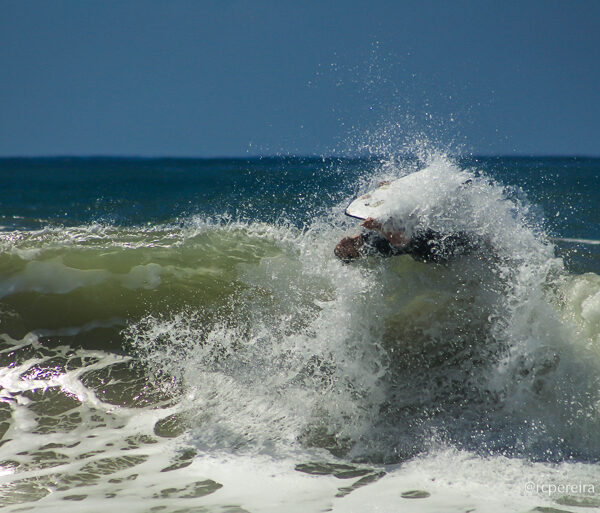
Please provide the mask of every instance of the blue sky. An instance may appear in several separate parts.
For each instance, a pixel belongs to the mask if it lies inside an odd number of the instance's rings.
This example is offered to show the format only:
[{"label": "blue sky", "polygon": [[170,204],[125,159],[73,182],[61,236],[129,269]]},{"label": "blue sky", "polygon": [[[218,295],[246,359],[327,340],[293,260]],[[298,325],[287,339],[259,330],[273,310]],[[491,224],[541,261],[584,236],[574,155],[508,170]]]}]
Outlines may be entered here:
[{"label": "blue sky", "polygon": [[369,145],[397,152],[421,134],[450,151],[479,154],[572,155],[600,155],[600,1],[369,1],[172,1],[0,0],[0,156],[40,155],[238,156],[287,154],[320,155],[361,152]]}]

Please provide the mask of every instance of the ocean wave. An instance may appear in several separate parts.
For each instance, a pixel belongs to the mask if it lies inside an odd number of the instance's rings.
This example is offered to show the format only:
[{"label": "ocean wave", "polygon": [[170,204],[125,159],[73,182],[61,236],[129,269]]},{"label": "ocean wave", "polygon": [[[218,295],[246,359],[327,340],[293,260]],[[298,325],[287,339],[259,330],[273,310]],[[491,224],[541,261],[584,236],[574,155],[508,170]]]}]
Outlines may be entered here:
[{"label": "ocean wave", "polygon": [[[355,460],[399,462],[435,444],[449,444],[478,452],[524,456],[555,461],[569,457],[590,460],[600,456],[598,401],[599,284],[597,275],[570,276],[544,232],[536,210],[524,198],[475,170],[462,170],[441,157],[431,164],[439,177],[468,177],[472,183],[460,196],[445,195],[441,204],[426,186],[420,192],[425,206],[415,217],[416,226],[433,226],[439,231],[470,230],[487,241],[481,249],[446,265],[418,263],[406,255],[389,259],[372,258],[345,266],[332,255],[337,240],[356,229],[342,213],[348,199],[301,228],[282,218],[277,224],[221,218],[190,217],[173,224],[131,227],[98,224],[0,234],[0,287],[4,332],[16,339],[34,335],[50,345],[80,344],[89,349],[119,350],[143,362],[148,376],[167,377],[185,392],[181,398],[198,449],[280,454],[298,450],[320,451]],[[400,176],[410,171],[389,161],[361,180],[363,191],[379,180]]]},{"label": "ocean wave", "polygon": [[[350,226],[319,218],[304,232],[294,232],[290,246],[279,245],[279,255],[241,264],[238,281],[245,286],[233,292],[224,308],[214,308],[212,316],[188,311],[148,316],[125,331],[130,346],[153,368],[172,375],[190,389],[197,414],[196,444],[205,448],[272,450],[296,446],[319,448],[354,459],[397,461],[426,449],[434,440],[486,453],[525,455],[535,459],[596,458],[599,454],[598,376],[596,302],[599,284],[587,278],[587,299],[577,298],[570,277],[545,236],[534,208],[485,176],[474,173],[467,194],[439,209],[428,209],[417,222],[437,224],[438,229],[470,229],[490,242],[483,249],[446,265],[425,265],[406,256],[389,259],[371,259],[345,267],[331,255],[332,246]],[[437,173],[465,173],[448,162],[437,162]],[[579,300],[580,320],[568,314]]]}]

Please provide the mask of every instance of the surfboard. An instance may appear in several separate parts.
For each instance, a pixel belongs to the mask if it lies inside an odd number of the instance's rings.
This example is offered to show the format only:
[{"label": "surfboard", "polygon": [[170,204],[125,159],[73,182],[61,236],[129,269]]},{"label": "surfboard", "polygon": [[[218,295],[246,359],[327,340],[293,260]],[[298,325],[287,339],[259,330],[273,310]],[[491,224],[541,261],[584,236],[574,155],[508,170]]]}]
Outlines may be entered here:
[{"label": "surfboard", "polygon": [[346,215],[362,220],[369,218],[381,219],[386,216],[393,204],[403,199],[410,190],[414,190],[416,186],[422,183],[424,178],[428,177],[427,167],[426,169],[413,173],[390,182],[382,182],[377,189],[360,196],[351,202],[346,209]]},{"label": "surfboard", "polygon": [[422,207],[426,195],[441,196],[450,193],[466,183],[464,176],[456,175],[444,178],[440,177],[439,170],[432,167],[428,167],[390,182],[382,182],[378,188],[358,197],[349,204],[345,212],[348,216],[362,220],[370,217],[383,221],[392,216],[406,216]]}]

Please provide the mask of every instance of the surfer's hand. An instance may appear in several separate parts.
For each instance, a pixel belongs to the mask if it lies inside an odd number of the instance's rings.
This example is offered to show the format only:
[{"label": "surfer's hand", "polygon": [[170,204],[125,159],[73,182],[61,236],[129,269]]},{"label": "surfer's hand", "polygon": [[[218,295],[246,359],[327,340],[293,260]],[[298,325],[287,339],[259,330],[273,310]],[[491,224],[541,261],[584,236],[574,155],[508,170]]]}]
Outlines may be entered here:
[{"label": "surfer's hand", "polygon": [[367,229],[371,230],[380,231],[382,228],[382,226],[378,221],[371,217],[369,217],[361,223],[361,226]]},{"label": "surfer's hand", "polygon": [[341,240],[334,249],[334,253],[338,258],[347,263],[361,256],[359,250],[363,245],[364,241],[362,235],[351,237],[346,237]]}]

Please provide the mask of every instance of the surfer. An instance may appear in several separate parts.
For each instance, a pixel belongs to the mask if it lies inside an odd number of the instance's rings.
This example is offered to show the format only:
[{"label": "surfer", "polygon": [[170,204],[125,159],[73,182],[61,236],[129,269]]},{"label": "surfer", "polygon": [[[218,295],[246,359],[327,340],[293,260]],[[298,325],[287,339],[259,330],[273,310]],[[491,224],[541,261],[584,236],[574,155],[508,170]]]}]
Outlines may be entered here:
[{"label": "surfer", "polygon": [[473,181],[470,177],[459,173],[442,176],[434,165],[395,180],[380,182],[376,189],[363,195],[352,201],[345,211],[346,215],[362,220],[361,225],[365,230],[357,236],[343,238],[334,249],[335,256],[347,263],[364,256],[380,256],[387,257],[406,254],[419,261],[428,262],[446,262],[458,256],[472,252],[483,245],[481,238],[463,231],[438,231],[426,226],[420,227],[415,214],[421,210],[420,198],[425,197],[457,197],[471,186]]},{"label": "surfer", "polygon": [[415,260],[426,262],[446,262],[460,255],[470,253],[480,245],[464,231],[450,234],[443,234],[431,229],[420,230],[410,237],[405,236],[402,232],[387,227],[372,217],[368,217],[360,225],[367,230],[356,236],[343,238],[334,249],[334,254],[344,262],[348,263],[363,256],[378,256],[387,257],[405,254],[412,256]]}]

